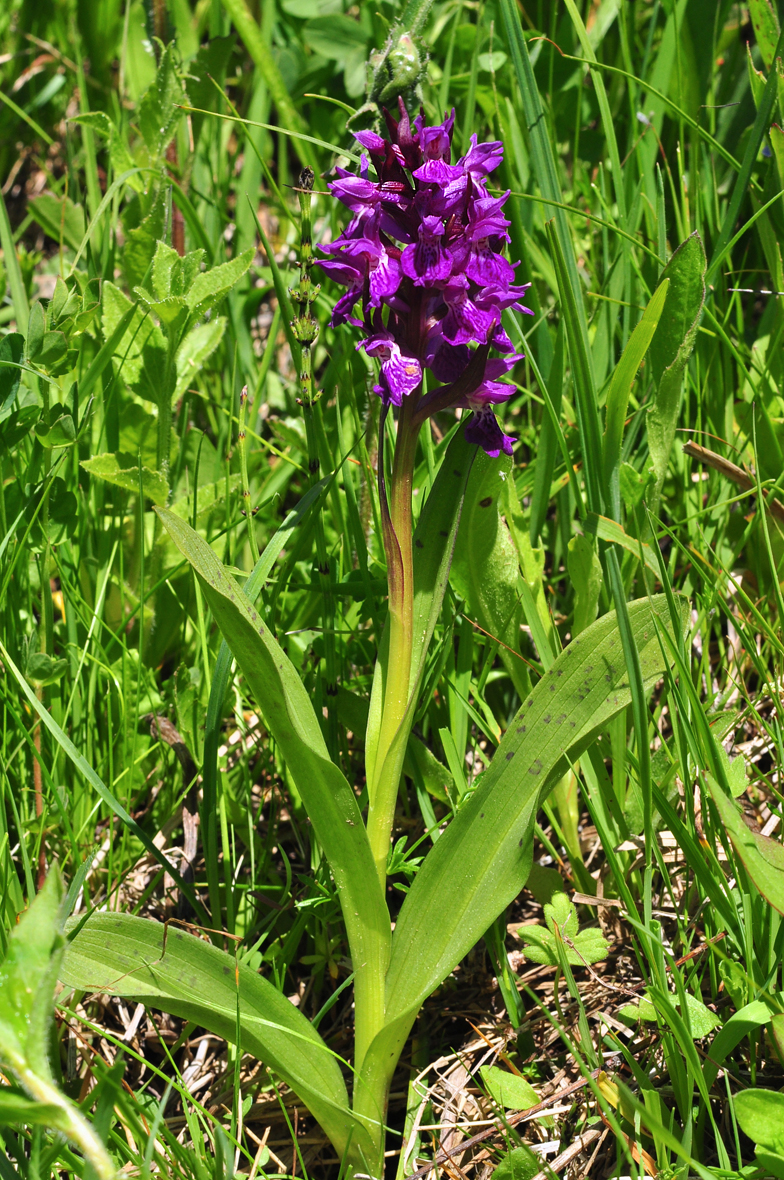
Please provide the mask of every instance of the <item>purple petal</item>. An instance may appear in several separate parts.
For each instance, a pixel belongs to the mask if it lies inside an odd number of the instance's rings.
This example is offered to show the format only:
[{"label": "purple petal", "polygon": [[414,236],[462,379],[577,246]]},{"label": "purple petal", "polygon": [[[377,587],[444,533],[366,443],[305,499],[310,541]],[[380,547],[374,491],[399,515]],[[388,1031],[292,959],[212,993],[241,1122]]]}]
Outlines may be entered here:
[{"label": "purple petal", "polygon": [[414,178],[420,181],[445,186],[461,178],[464,174],[464,169],[459,165],[452,165],[440,159],[430,159],[412,173]]},{"label": "purple petal", "polygon": [[380,135],[370,130],[366,130],[353,133],[356,140],[372,155],[379,155],[383,156],[385,152],[385,141]]},{"label": "purple petal", "polygon": [[444,227],[439,217],[424,217],[419,228],[419,239],[417,243],[410,245],[404,250],[400,260],[403,271],[418,286],[448,279],[452,273],[453,258],[441,241],[444,231]]},{"label": "purple petal", "polygon": [[472,134],[471,139],[471,146],[468,152],[459,162],[470,172],[478,176],[485,176],[497,168],[503,160],[503,146],[501,142],[497,141],[487,143],[477,144],[477,134]]},{"label": "purple petal", "polygon": [[494,306],[492,310],[484,310],[468,297],[466,280],[460,277],[447,284],[443,295],[449,309],[442,325],[443,336],[449,343],[456,344],[475,342],[486,343],[490,332],[500,320],[500,312]]},{"label": "purple petal", "polygon": [[466,344],[451,345],[441,338],[432,355],[428,357],[428,365],[438,380],[446,384],[450,384],[457,380],[464,371],[470,360],[471,352]]},{"label": "purple petal", "polygon": [[487,407],[474,414],[468,422],[465,428],[465,435],[466,441],[481,446],[490,457],[497,458],[503,449],[505,454],[512,456],[513,448],[512,444],[518,440],[514,437],[506,435],[501,429],[492,410]]}]

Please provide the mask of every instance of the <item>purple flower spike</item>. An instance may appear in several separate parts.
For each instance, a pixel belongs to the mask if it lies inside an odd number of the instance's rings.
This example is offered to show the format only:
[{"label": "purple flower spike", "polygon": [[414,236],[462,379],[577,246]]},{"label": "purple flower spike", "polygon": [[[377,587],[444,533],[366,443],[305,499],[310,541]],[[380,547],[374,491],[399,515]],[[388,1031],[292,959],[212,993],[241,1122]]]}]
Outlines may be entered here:
[{"label": "purple flower spike", "polygon": [[[423,112],[412,123],[401,99],[397,119],[384,110],[388,139],[370,130],[354,134],[364,151],[359,176],[338,168],[329,188],[351,212],[351,221],[339,238],[321,248],[326,257],[320,264],[331,278],[347,289],[334,308],[332,324],[350,322],[364,329],[360,346],[380,363],[380,379],[374,390],[389,405],[413,404],[413,424],[415,428],[430,415],[454,406],[474,411],[466,427],[466,439],[483,447],[489,455],[511,454],[514,439],[502,432],[491,407],[507,402],[517,387],[501,380],[520,359],[501,322],[505,309],[528,312],[521,301],[528,286],[514,286],[515,268],[501,253],[510,227],[502,209],[510,193],[495,197],[486,190],[487,177],[504,159],[501,142],[479,143],[474,134],[467,154],[452,164],[453,110],[440,125],[425,126]],[[423,375],[428,368],[440,384],[423,391]],[[361,320],[353,311],[361,303]]]}]

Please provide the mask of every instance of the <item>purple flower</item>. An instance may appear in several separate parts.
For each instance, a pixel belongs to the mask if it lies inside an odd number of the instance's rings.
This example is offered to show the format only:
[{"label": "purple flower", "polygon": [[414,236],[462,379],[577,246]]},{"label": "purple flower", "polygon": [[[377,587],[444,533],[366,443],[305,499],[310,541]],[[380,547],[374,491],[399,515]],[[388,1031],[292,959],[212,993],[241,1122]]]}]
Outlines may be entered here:
[{"label": "purple flower", "polygon": [[416,357],[403,355],[391,332],[382,329],[361,342],[356,348],[363,348],[368,355],[381,359],[381,384],[373,388],[386,401],[391,401],[395,406],[400,406],[404,397],[410,395],[422,382],[422,366]]},{"label": "purple flower", "polygon": [[[388,139],[370,130],[354,135],[363,149],[360,176],[339,168],[329,188],[353,215],[348,227],[335,241],[322,247],[324,271],[347,290],[334,307],[332,324],[350,321],[364,330],[363,349],[380,362],[380,380],[375,390],[387,404],[402,405],[404,399],[414,399],[412,422],[416,427],[430,415],[453,406],[473,411],[465,435],[492,455],[510,453],[513,440],[499,428],[492,407],[508,401],[516,386],[500,380],[520,359],[501,323],[504,310],[530,311],[521,302],[528,286],[514,286],[515,268],[501,253],[510,236],[503,207],[510,193],[492,197],[486,190],[487,177],[503,160],[502,143],[479,143],[473,134],[468,152],[452,164],[453,110],[438,126],[425,126],[423,113],[412,123],[401,99],[397,119],[385,110]],[[424,393],[423,376],[428,368],[439,383]],[[354,306],[361,303],[361,319],[354,314]]]}]

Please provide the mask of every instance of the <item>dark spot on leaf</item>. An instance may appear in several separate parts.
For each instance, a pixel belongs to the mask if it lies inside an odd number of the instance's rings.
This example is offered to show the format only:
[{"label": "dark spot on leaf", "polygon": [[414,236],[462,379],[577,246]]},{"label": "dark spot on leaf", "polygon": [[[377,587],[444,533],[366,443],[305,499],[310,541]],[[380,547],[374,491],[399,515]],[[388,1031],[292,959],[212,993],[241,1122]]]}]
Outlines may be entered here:
[{"label": "dark spot on leaf", "polygon": [[563,675],[563,669],[558,669],[557,672],[557,676],[559,676],[559,677]]},{"label": "dark spot on leaf", "polygon": [[445,530],[439,530],[439,535],[446,538],[450,534]]},{"label": "dark spot on leaf", "polygon": [[177,931],[176,933],[175,931],[175,936],[176,940],[180,941],[183,939],[183,935],[181,932]]},{"label": "dark spot on leaf", "polygon": [[521,734],[526,732],[527,727],[523,725],[517,728],[517,733]]},{"label": "dark spot on leaf", "polygon": [[230,974],[230,968],[227,964],[222,967],[223,974],[227,976],[228,975]]},{"label": "dark spot on leaf", "polygon": [[572,719],[570,722],[570,726],[571,728],[575,728],[575,724],[576,724]]},{"label": "dark spot on leaf", "polygon": [[562,724],[566,719],[566,714],[562,713],[556,720],[557,725],[558,724]]},{"label": "dark spot on leaf", "polygon": [[610,682],[611,680],[611,676],[610,674],[606,674],[605,676],[605,680],[606,682]]},{"label": "dark spot on leaf", "polygon": [[527,705],[529,708],[532,706],[533,702],[532,698],[528,700]]},{"label": "dark spot on leaf", "polygon": [[416,540],[415,538],[415,546],[420,549],[424,548],[424,544],[421,539],[417,538]]},{"label": "dark spot on leaf", "polygon": [[453,473],[454,475],[459,478],[462,476],[462,472],[454,468]]},{"label": "dark spot on leaf", "polygon": [[534,763],[529,769],[529,774],[536,776],[540,774],[541,770],[541,762],[538,758]]},{"label": "dark spot on leaf", "polygon": [[555,684],[551,684],[549,688],[549,689],[551,692],[555,691]]},{"label": "dark spot on leaf", "polygon": [[551,714],[547,713],[542,719],[544,724],[549,724],[552,718],[551,719]]},{"label": "dark spot on leaf", "polygon": [[590,665],[586,667],[586,673],[588,673],[592,672],[594,666]]},{"label": "dark spot on leaf", "polygon": [[518,847],[522,847],[523,845],[523,840],[524,839],[520,838]]},{"label": "dark spot on leaf", "polygon": [[509,751],[506,755],[506,759],[507,761],[511,761],[514,756],[514,751]]},{"label": "dark spot on leaf", "polygon": [[480,818],[484,818],[484,813],[480,813]]},{"label": "dark spot on leaf", "polygon": [[479,502],[479,506],[485,508],[491,506],[493,502],[492,496],[488,496]]}]

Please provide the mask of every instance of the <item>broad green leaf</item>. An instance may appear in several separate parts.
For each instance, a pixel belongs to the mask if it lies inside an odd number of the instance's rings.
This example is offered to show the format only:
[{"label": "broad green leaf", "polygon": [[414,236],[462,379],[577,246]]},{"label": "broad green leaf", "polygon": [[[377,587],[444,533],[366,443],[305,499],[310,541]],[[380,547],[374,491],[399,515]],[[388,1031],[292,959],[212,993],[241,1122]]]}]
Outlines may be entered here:
[{"label": "broad green leaf", "polygon": [[770,0],[749,0],[748,7],[758,46],[767,71],[772,68],[779,34],[779,23],[775,9]]},{"label": "broad green leaf", "polygon": [[140,479],[144,495],[157,505],[164,505],[168,497],[168,483],[160,473],[143,466],[121,466],[120,453],[105,453],[83,461],[79,464],[91,475],[131,492],[139,493]]},{"label": "broad green leaf", "polygon": [[176,355],[177,383],[173,399],[177,400],[189,386],[193,385],[202,366],[219,345],[223,337],[227,321],[225,317],[217,317],[190,330],[180,346]]},{"label": "broad green leaf", "polygon": [[268,980],[221,950],[182,931],[170,929],[166,936],[163,924],[127,915],[93,913],[70,941],[59,977],[69,986],[129,997],[198,1024],[235,1044],[238,1016],[242,1050],[254,1054],[286,1081],[327,1131],[339,1154],[345,1149],[351,1129],[355,1144],[364,1143],[364,1130],[348,1110],[348,1095],[337,1060],[308,1021]]},{"label": "broad green leaf", "polygon": [[54,993],[58,970],[64,944],[60,914],[64,890],[59,870],[56,865],[49,873],[40,891],[11,932],[6,956],[0,967],[0,1058],[16,1072],[28,1068],[41,1078],[51,1082],[52,1075],[48,1054],[48,1035],[53,1012]]},{"label": "broad green leaf", "polygon": [[[687,992],[686,995],[689,1023],[692,1035],[695,1040],[703,1038],[721,1026],[721,1020],[703,1004],[701,1000]],[[657,1010],[653,1000],[643,996],[638,1003],[625,1005],[617,1013],[622,1019],[632,1021],[641,1020],[649,1022],[656,1022],[658,1018]],[[670,1001],[677,1007],[677,996],[671,994]]]},{"label": "broad green leaf", "polygon": [[512,460],[506,456],[492,459],[481,450],[476,456],[468,482],[452,563],[451,580],[466,604],[470,616],[501,643],[499,654],[521,696],[528,686],[523,661],[514,654],[519,651],[522,614],[518,589],[519,567],[518,554],[503,515],[503,500],[508,482],[512,480]]},{"label": "broad green leaf", "polygon": [[252,604],[222,566],[208,545],[176,513],[158,508],[159,515],[172,540],[193,567],[221,631],[243,673],[268,728],[301,795],[317,837],[325,853],[337,885],[354,964],[357,1005],[364,1004],[367,1011],[380,1010],[381,997],[365,995],[366,981],[383,978],[389,954],[389,919],[357,799],[339,768],[330,761],[324,738],[307,691],[295,669]]},{"label": "broad green leaf", "polygon": [[603,442],[603,461],[606,499],[608,505],[612,505],[614,517],[620,519],[618,479],[622,443],[630,393],[636,375],[657,329],[667,296],[670,280],[665,277],[655,291],[631,336],[613,374],[607,396]]},{"label": "broad green leaf", "polygon": [[193,320],[203,317],[207,311],[218,304],[247,272],[253,260],[254,250],[250,249],[232,260],[196,275],[189,290],[185,292],[185,298]]},{"label": "broad green leaf", "polygon": [[656,479],[652,500],[652,512],[656,510],[666,472],[679,414],[684,373],[693,348],[705,298],[706,258],[701,238],[696,230],[674,253],[663,272],[662,282],[667,278],[670,284],[665,307],[650,346],[651,367],[656,388],[656,395],[647,417],[648,442]]},{"label": "broad green leaf", "polygon": [[[504,1109],[520,1111],[537,1105],[541,1100],[533,1086],[524,1078],[496,1066],[488,1065],[479,1068],[482,1081],[491,1097]],[[547,1117],[546,1113],[541,1117]]]},{"label": "broad green leaf", "polygon": [[166,343],[161,331],[145,308],[136,305],[135,312],[127,322],[128,312],[135,307],[131,300],[111,282],[106,281],[103,286],[102,330],[107,341],[113,337],[123,321],[128,324],[116,345],[113,359],[115,370],[138,395],[157,404],[160,396],[157,381],[164,369],[166,360]]},{"label": "broad green leaf", "polygon": [[188,310],[186,297],[169,295],[161,299],[155,299],[142,287],[136,287],[134,293],[139,301],[157,316],[169,331],[170,336],[172,331],[178,332],[184,326]]},{"label": "broad green leaf", "polygon": [[733,1014],[716,1034],[707,1052],[703,1072],[706,1088],[710,1090],[726,1057],[739,1044],[742,1039],[768,1023],[771,1018],[771,1010],[761,1001],[756,999]]},{"label": "broad green leaf", "polygon": [[773,1090],[747,1089],[735,1095],[733,1102],[735,1114],[742,1131],[757,1144],[774,1153],[784,1155],[784,1094]]},{"label": "broad green leaf", "polygon": [[[576,759],[613,716],[628,706],[631,698],[615,612],[603,616],[565,649],[530,694],[504,736],[479,786],[429,853],[404,902],[393,937],[391,959],[387,979],[387,1019],[392,1022],[411,1014],[448,974],[522,888],[531,865],[534,822],[541,801],[566,770],[565,753]],[[666,668],[653,616],[660,628],[671,629],[666,602],[662,596],[629,604],[628,612],[632,633],[639,649],[644,684],[650,688]],[[688,604],[682,604],[684,622]]]},{"label": "broad green leaf", "polygon": [[85,232],[85,216],[83,206],[75,204],[69,197],[61,198],[45,194],[29,199],[27,206],[29,211],[34,219],[43,229],[47,235],[59,243],[62,237],[63,243],[74,251],[78,250]]},{"label": "broad green leaf", "polygon": [[734,849],[755,886],[766,900],[780,913],[784,914],[784,845],[773,839],[751,831],[745,822],[736,804],[726,796],[712,776],[706,773],[705,778],[712,799],[719,813],[720,819],[728,834]]},{"label": "broad green leaf", "polygon": [[305,25],[302,32],[306,44],[317,53],[327,58],[340,61],[354,49],[366,47],[368,39],[368,33],[359,22],[339,13],[334,13],[327,16],[316,17]]},{"label": "broad green leaf", "polygon": [[148,214],[135,226],[125,226],[125,243],[122,253],[122,265],[127,284],[131,290],[143,282],[156,251],[157,243],[163,235],[166,222],[165,188],[161,186]]},{"label": "broad green leaf", "polygon": [[166,299],[172,292],[172,270],[180,260],[180,256],[178,252],[160,239],[156,246],[155,253],[153,257],[151,282],[153,294],[156,300]]},{"label": "broad green leaf", "polygon": [[595,620],[597,614],[603,574],[594,538],[581,534],[575,534],[568,543],[567,565],[575,596],[572,634],[577,635]]}]

